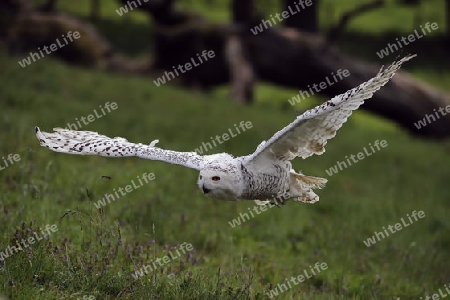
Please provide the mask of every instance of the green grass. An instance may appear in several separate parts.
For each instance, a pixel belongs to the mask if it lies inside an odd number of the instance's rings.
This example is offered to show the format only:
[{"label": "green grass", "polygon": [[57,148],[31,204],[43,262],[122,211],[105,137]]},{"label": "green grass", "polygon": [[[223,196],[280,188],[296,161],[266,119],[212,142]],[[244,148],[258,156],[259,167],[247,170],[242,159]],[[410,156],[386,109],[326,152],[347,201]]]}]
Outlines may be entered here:
[{"label": "green grass", "polygon": [[[395,125],[358,110],[328,145],[325,155],[294,161],[295,168],[309,175],[326,177],[330,180],[325,189],[317,191],[322,200],[313,205],[289,202],[285,207],[271,209],[235,228],[230,227],[229,222],[254,206],[253,202],[229,202],[206,198],[196,186],[197,172],[183,167],[135,159],[115,159],[64,155],[40,147],[32,129],[36,125],[48,131],[55,127],[64,127],[108,102],[117,102],[118,109],[81,128],[112,136],[122,136],[133,142],[147,143],[159,138],[161,148],[190,151],[241,121],[251,121],[254,127],[209,152],[229,152],[236,156],[251,153],[259,143],[293,120],[300,110],[318,103],[317,98],[310,98],[294,108],[285,104],[295,91],[280,89],[267,85],[258,85],[256,105],[245,108],[228,100],[224,88],[205,95],[188,92],[170,85],[156,88],[150,79],[110,74],[69,66],[51,57],[47,57],[23,69],[18,65],[19,56],[12,57],[0,51],[0,127],[0,158],[19,153],[21,160],[0,172],[0,251],[31,235],[39,227],[56,224],[59,229],[47,239],[0,262],[0,293],[11,299],[64,299],[91,296],[102,299],[268,299],[265,293],[292,276],[297,276],[317,262],[326,262],[328,269],[282,294],[277,299],[414,299],[436,292],[450,281],[449,249],[450,244],[449,197],[448,180],[450,173],[449,144],[415,139]],[[196,250],[135,281],[131,273],[163,256],[183,242],[191,243]],[[387,140],[388,147],[330,177],[324,171],[351,154],[356,154],[376,140]],[[99,210],[93,206],[103,195],[128,184],[144,173],[154,173],[156,179]],[[368,248],[362,243],[376,231],[399,222],[414,210],[426,212],[424,218]],[[450,74],[445,68],[438,73],[432,68],[423,67],[427,59],[419,57],[421,63],[413,62],[405,67],[414,75],[448,90]],[[146,24],[130,14],[132,26]],[[112,15],[108,22],[122,22]],[[87,6],[81,6],[79,13],[84,14]],[[116,7],[110,2],[104,2],[106,7]],[[121,32],[115,39],[120,46]],[[76,6],[61,2],[72,10]]]}]

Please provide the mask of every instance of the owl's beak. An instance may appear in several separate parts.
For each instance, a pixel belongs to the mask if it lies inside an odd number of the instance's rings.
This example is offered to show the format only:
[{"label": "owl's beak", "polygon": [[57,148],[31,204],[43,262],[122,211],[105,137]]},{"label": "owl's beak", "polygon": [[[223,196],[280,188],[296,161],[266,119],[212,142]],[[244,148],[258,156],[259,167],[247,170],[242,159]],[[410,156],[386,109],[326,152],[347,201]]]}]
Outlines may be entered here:
[{"label": "owl's beak", "polygon": [[204,185],[203,184],[202,189],[204,193],[204,194],[208,194],[211,190],[204,187],[206,186]]}]

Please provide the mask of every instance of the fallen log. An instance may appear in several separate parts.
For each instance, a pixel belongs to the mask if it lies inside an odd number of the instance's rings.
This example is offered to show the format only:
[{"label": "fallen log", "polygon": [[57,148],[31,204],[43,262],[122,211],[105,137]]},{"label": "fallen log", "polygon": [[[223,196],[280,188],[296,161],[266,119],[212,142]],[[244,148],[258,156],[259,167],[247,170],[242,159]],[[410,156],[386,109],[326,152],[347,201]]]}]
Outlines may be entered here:
[{"label": "fallen log", "polygon": [[[340,52],[337,48],[329,47],[325,39],[321,36],[304,33],[290,29],[281,29],[279,30],[270,30],[260,35],[249,38],[250,56],[256,72],[260,79],[279,85],[309,91],[313,85],[326,81],[326,87],[317,92],[325,96],[332,97],[342,93],[373,77],[379,70],[381,65],[365,62]],[[414,135],[433,138],[442,138],[450,135],[450,115],[445,110],[448,105],[450,111],[450,95],[412,77],[403,70],[396,74],[390,82],[374,95],[372,99],[364,104],[362,108],[393,121],[405,128]],[[343,79],[333,80],[339,70],[347,70],[351,74]],[[415,124],[426,117],[428,121],[426,125],[418,129]],[[415,64],[412,60],[410,65]],[[437,115],[435,111],[440,111]],[[435,117],[426,116],[427,114]]]}]

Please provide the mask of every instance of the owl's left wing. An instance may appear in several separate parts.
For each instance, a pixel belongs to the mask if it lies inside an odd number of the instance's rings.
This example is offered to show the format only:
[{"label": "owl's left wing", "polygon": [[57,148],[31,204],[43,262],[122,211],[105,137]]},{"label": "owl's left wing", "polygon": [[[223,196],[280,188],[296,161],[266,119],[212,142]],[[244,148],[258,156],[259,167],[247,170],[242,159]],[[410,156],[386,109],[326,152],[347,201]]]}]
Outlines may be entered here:
[{"label": "owl's left wing", "polygon": [[59,128],[54,128],[54,133],[43,132],[37,127],[35,127],[36,135],[41,145],[46,147],[53,151],[70,154],[87,155],[96,155],[108,157],[132,157],[134,156],[145,159],[163,161],[168,163],[180,165],[198,170],[202,169],[203,165],[208,161],[208,156],[201,156],[194,152],[180,152],[162,149],[154,146],[159,140],[153,141],[150,145],[138,144],[128,142],[125,138],[116,137],[112,138],[90,131],[77,131]]},{"label": "owl's left wing", "polygon": [[386,84],[403,63],[415,57],[415,55],[409,55],[383,69],[383,67],[375,77],[348,91],[298,116],[296,120],[275,134],[266,142],[261,143],[253,154],[250,155],[246,158],[245,163],[255,162],[258,158],[262,158],[272,160],[283,160],[287,161],[299,157],[306,158],[314,154],[320,155],[325,152],[325,147],[327,140],[332,138],[336,135],[336,131],[346,122],[348,117],[363,103],[365,99],[371,98],[374,93]]}]

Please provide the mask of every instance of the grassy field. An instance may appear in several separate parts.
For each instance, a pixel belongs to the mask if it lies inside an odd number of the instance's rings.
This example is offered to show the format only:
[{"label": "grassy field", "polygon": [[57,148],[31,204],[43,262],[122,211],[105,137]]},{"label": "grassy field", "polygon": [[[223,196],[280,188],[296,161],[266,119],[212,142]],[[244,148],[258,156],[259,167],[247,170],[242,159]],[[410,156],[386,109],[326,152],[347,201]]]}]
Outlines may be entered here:
[{"label": "grassy field", "polygon": [[[361,111],[356,112],[328,145],[325,155],[294,161],[295,169],[310,175],[329,178],[326,189],[318,191],[321,200],[313,205],[290,203],[280,208],[272,208],[234,228],[228,223],[255,206],[253,202],[229,202],[206,198],[195,184],[198,175],[196,171],[164,163],[132,159],[115,159],[64,155],[41,148],[34,135],[34,126],[39,125],[44,130],[66,126],[115,101],[119,107],[81,128],[112,136],[126,137],[129,141],[147,143],[159,138],[161,148],[191,151],[242,121],[251,121],[252,128],[208,152],[227,152],[236,156],[250,154],[259,143],[293,120],[300,110],[317,104],[320,99],[312,97],[293,108],[286,102],[297,92],[266,85],[258,85],[256,105],[245,108],[228,100],[224,88],[207,95],[185,91],[169,85],[157,87],[149,79],[111,74],[69,66],[49,56],[23,69],[16,62],[23,57],[13,57],[0,50],[0,215],[0,252],[33,235],[43,237],[41,231],[54,224],[57,228],[48,238],[38,241],[0,262],[0,293],[11,299],[268,299],[267,293],[289,278],[303,274],[317,263],[326,263],[327,269],[282,293],[276,299],[417,299],[444,290],[450,279],[450,225],[449,214],[450,143],[418,140],[391,123]],[[450,92],[448,62],[432,64],[437,59],[420,53],[418,58],[404,67],[414,75]],[[361,151],[377,140],[386,140],[388,146],[356,164],[330,177],[325,172],[347,156]],[[154,173],[155,179],[100,209],[93,205],[105,195],[129,184],[144,173]],[[391,225],[402,222],[402,217],[409,226],[367,248],[364,241]],[[105,34],[113,36],[106,24],[129,24],[114,15],[115,2],[102,1],[105,20],[100,26]],[[375,18],[372,13],[361,18],[357,27],[352,26],[344,41],[353,35],[375,32]],[[135,279],[136,271],[171,254],[175,256],[143,277]],[[127,34],[119,31],[114,38],[115,45],[131,56],[143,55],[126,49]],[[63,9],[86,16],[88,6],[85,0],[80,6],[62,2]],[[144,17],[131,13],[127,22],[132,26],[146,30]],[[376,46],[360,55],[376,62],[375,52],[386,45],[381,38]],[[413,14],[405,8],[393,14],[401,20]],[[414,212],[424,211],[425,217],[412,222],[407,218]],[[222,21],[221,9],[210,11],[209,17]],[[355,54],[359,51],[350,41],[342,46]],[[397,32],[410,33],[414,27],[401,25]],[[193,251],[180,251],[183,243],[192,244]],[[21,156],[19,161],[8,162],[8,154]],[[344,1],[347,8],[357,1]],[[430,48],[431,55],[442,51]],[[146,47],[144,39],[137,41]]]}]

